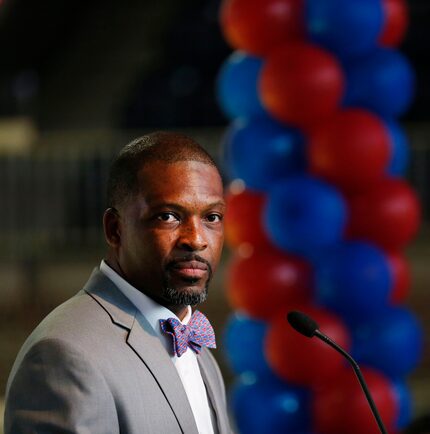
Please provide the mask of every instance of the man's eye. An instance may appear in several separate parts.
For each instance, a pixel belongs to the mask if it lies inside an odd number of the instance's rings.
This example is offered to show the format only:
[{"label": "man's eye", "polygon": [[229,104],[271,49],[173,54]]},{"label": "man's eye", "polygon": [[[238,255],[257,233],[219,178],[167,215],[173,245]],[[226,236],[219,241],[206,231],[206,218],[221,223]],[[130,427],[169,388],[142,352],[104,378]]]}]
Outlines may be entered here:
[{"label": "man's eye", "polygon": [[165,212],[167,213],[160,213],[157,217],[157,219],[163,222],[173,222],[178,220],[176,216],[172,213],[171,213]]},{"label": "man's eye", "polygon": [[222,221],[222,216],[218,214],[211,214],[207,216],[207,220],[212,223],[214,223]]}]

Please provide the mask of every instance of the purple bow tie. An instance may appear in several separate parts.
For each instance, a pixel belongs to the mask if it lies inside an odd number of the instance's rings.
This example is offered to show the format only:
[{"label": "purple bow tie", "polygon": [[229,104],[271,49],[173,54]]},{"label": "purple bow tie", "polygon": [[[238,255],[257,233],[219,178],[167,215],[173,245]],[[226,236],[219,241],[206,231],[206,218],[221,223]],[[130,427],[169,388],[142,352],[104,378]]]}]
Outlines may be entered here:
[{"label": "purple bow tie", "polygon": [[195,311],[187,325],[183,324],[175,318],[169,318],[166,320],[160,320],[160,325],[163,332],[172,336],[174,353],[180,358],[189,346],[197,354],[201,351],[201,347],[204,346],[211,348],[216,348],[215,336],[213,328],[207,318],[200,311]]}]

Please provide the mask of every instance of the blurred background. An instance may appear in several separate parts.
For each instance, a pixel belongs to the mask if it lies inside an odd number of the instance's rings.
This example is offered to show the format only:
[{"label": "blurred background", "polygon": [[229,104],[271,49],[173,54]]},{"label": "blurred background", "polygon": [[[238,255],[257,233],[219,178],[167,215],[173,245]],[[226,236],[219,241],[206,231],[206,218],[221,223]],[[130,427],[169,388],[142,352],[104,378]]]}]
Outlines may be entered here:
[{"label": "blurred background", "polygon": [[[219,160],[220,146],[228,121],[221,111],[217,102],[215,83],[221,65],[231,51],[221,34],[218,17],[220,0],[159,0],[155,2],[129,0],[126,5],[116,1],[48,0],[42,3],[23,0],[2,0],[0,6],[0,247],[0,396],[4,391],[8,374],[18,350],[29,333],[50,310],[82,288],[93,268],[99,264],[104,252],[104,243],[101,228],[107,170],[114,154],[131,139],[146,132],[161,129],[182,131],[194,137]],[[430,226],[430,59],[428,55],[430,4],[427,0],[409,0],[410,28],[400,49],[410,60],[417,74],[417,89],[413,105],[401,121],[410,139],[411,157],[407,176],[422,202],[423,220],[419,235],[406,251],[412,267],[413,285],[407,303],[420,319],[425,331],[425,353],[421,363],[409,380],[414,399],[414,415],[430,410],[430,357],[428,336],[430,331]],[[204,308],[218,332],[222,331],[230,310],[224,296],[224,269],[230,253],[226,248],[221,267],[215,279],[210,298]],[[228,383],[233,377],[219,349],[216,354]]]}]

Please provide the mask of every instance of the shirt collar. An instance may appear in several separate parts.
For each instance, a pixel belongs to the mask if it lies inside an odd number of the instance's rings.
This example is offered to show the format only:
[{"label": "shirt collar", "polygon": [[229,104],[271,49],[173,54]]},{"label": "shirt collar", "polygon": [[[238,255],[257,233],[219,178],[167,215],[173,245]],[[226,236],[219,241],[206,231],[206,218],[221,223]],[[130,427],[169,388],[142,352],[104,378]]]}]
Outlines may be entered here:
[{"label": "shirt collar", "polygon": [[134,287],[107,264],[105,260],[101,260],[100,269],[118,288],[135,306],[143,315],[159,336],[164,336],[160,328],[159,321],[161,319],[175,318],[184,324],[187,324],[191,318],[192,310],[190,306],[187,307],[188,309],[186,316],[182,321],[171,311],[158,303]]}]

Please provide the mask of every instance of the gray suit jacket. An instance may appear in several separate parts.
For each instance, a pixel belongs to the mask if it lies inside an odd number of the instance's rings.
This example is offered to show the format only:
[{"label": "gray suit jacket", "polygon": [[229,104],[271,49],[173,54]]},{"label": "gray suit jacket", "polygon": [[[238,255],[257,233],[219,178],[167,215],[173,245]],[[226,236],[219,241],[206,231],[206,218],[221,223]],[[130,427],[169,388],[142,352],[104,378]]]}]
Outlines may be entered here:
[{"label": "gray suit jacket", "polygon": [[[6,391],[5,434],[37,433],[118,434],[172,434],[179,433],[194,434],[198,433],[190,405],[178,374],[167,352],[146,320],[134,306],[103,273],[96,268],[83,290],[49,314],[27,339],[18,355],[10,375]],[[199,365],[212,407],[216,415],[218,432],[222,434],[230,432],[226,408],[224,384],[218,367],[209,350],[204,349],[198,357]]]}]

